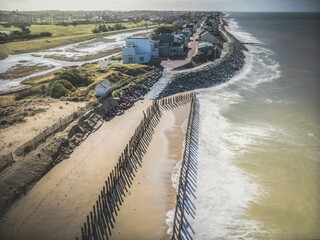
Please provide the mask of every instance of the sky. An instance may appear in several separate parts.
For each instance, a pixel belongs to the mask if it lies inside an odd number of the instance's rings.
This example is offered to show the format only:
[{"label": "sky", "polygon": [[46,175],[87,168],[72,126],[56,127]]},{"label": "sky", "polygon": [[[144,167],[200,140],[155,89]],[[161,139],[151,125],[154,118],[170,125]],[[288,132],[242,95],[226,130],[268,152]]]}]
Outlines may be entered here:
[{"label": "sky", "polygon": [[62,10],[205,10],[209,11],[213,10],[222,11],[320,11],[320,0],[0,0],[0,10]]}]

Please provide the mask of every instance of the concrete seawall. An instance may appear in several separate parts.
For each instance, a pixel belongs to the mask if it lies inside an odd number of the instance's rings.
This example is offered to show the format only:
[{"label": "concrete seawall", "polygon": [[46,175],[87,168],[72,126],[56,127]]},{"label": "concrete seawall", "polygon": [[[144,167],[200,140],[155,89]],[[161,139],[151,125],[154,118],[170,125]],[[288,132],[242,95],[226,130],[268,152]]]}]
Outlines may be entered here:
[{"label": "concrete seawall", "polygon": [[177,93],[182,92],[203,88],[207,88],[227,81],[237,74],[237,72],[241,70],[245,63],[245,56],[243,51],[247,51],[246,47],[237,39],[231,34],[224,29],[224,24],[222,24],[222,31],[224,35],[229,41],[223,46],[226,50],[226,54],[222,58],[217,60],[211,64],[205,65],[204,67],[177,73],[172,76],[171,81],[166,87],[159,95],[158,98],[169,96]]}]

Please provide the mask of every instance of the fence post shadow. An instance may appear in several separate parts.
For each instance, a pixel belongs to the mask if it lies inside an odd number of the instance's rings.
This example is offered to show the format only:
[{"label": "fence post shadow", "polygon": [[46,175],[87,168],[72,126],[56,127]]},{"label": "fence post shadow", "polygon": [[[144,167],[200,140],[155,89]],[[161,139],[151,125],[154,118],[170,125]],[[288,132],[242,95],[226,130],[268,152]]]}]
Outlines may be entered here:
[{"label": "fence post shadow", "polygon": [[183,157],[178,190],[177,196],[177,200],[174,217],[173,226],[173,230],[171,240],[192,240],[195,233],[193,228],[190,223],[190,218],[194,219],[196,216],[196,208],[195,203],[196,199],[197,178],[198,164],[198,152],[199,130],[199,110],[200,106],[195,96],[194,97],[191,103],[190,113],[187,131],[186,135],[185,146]]},{"label": "fence post shadow", "polygon": [[[153,137],[155,127],[159,124],[162,115],[162,111],[170,110],[174,108],[189,102],[193,103],[195,100],[195,93],[191,93],[183,95],[179,95],[153,101],[152,105],[145,111],[142,119],[128,143],[121,154],[116,165],[108,177],[93,208],[87,216],[87,220],[81,228],[81,239],[110,239],[116,218],[127,195],[129,189],[133,183],[135,175],[142,163],[143,157],[147,151]],[[184,147],[188,151],[188,155],[191,159],[187,161],[189,166],[186,170],[190,176],[190,181],[184,187],[184,192],[188,192],[195,198],[196,178],[196,170],[197,168],[195,160],[191,160],[196,150],[190,147]],[[188,195],[184,203],[188,208],[187,213],[193,216],[195,215],[195,206]],[[193,111],[191,108],[189,116],[189,122],[193,121]],[[183,224],[190,227],[189,221],[184,221]],[[188,132],[191,135],[191,126]],[[193,145],[192,141],[189,142]]]}]

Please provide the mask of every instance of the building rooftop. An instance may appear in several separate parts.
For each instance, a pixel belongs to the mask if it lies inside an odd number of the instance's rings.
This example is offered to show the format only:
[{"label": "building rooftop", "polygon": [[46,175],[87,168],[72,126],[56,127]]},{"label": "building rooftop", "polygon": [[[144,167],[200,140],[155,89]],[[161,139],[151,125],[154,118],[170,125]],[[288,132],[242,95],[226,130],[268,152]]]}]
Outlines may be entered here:
[{"label": "building rooftop", "polygon": [[198,48],[204,48],[209,47],[213,47],[213,44],[212,44],[208,42],[200,42],[198,46]]},{"label": "building rooftop", "polygon": [[148,37],[129,37],[126,39],[151,39]]}]

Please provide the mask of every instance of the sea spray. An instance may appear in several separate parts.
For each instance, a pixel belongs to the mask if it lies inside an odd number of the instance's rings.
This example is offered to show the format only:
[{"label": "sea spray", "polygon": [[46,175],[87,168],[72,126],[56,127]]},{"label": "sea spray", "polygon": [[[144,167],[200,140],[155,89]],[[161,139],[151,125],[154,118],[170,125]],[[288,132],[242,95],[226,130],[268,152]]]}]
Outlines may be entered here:
[{"label": "sea spray", "polygon": [[[171,177],[173,189],[174,187],[177,193],[178,192],[180,176],[182,164],[182,160],[180,160],[173,169]],[[172,236],[173,230],[174,221],[175,213],[175,209],[171,209],[173,210],[169,210],[166,215],[167,219],[166,218],[166,223],[168,227],[167,234],[171,236]],[[184,139],[182,153],[184,152],[185,145],[185,141]]]},{"label": "sea spray", "polygon": [[[180,176],[182,164],[182,158],[175,166],[173,169],[171,177],[172,185],[176,192],[178,191]],[[166,215],[166,223],[168,227],[167,234],[171,236],[172,235],[174,220],[175,213],[175,209],[171,209],[173,210],[169,210]],[[182,125],[181,129],[185,135],[185,130],[186,128],[183,126],[187,125],[187,119]],[[186,139],[184,139],[183,144],[183,146],[181,154],[183,157],[183,155],[185,148]]]},{"label": "sea spray", "polygon": [[[253,45],[248,47],[250,51],[245,53],[245,63],[241,71],[227,82],[205,90],[198,90],[198,97],[201,108],[200,113],[199,160],[197,198],[196,204],[197,218],[188,218],[195,232],[193,238],[198,239],[213,239],[220,238],[237,239],[241,238],[254,239],[257,234],[263,234],[270,237],[274,233],[266,233],[260,222],[246,217],[246,210],[262,196],[267,193],[243,170],[238,166],[236,161],[242,158],[246,152],[250,150],[263,139],[269,139],[278,129],[266,124],[257,124],[253,122],[241,122],[236,107],[244,101],[246,97],[262,84],[273,81],[281,75],[279,62],[272,60],[273,52],[259,45]],[[258,41],[249,34],[243,34],[242,37],[249,36],[248,40],[243,37],[242,41]],[[252,107],[256,103],[252,102]]]}]

